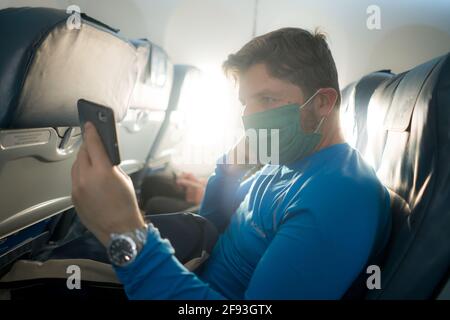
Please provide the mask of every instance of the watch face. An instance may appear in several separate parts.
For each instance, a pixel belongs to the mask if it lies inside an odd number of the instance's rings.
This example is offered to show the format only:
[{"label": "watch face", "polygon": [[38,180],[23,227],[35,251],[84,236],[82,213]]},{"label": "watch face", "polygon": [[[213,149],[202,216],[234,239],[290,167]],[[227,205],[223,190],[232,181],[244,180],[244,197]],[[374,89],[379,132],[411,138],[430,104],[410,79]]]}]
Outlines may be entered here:
[{"label": "watch face", "polygon": [[114,265],[119,266],[124,266],[128,264],[133,261],[137,254],[136,244],[129,236],[119,235],[112,239],[111,243],[108,249],[108,253],[111,261]]}]

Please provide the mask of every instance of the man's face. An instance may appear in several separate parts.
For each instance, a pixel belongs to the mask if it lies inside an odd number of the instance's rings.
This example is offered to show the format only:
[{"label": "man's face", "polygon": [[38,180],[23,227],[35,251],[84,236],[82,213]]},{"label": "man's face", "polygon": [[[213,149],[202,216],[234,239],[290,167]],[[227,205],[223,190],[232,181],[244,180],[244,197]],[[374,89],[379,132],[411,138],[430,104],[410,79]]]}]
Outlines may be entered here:
[{"label": "man's face", "polygon": [[[239,98],[244,107],[244,115],[249,115],[255,113],[269,110],[290,104],[297,104],[301,105],[310,97],[305,97],[301,88],[287,81],[275,78],[270,75],[264,62],[253,65],[246,71],[239,75]],[[301,125],[307,131],[313,131],[314,127],[317,123],[317,118],[311,107],[302,109],[301,114],[302,121]],[[309,103],[313,104],[314,100]]]}]

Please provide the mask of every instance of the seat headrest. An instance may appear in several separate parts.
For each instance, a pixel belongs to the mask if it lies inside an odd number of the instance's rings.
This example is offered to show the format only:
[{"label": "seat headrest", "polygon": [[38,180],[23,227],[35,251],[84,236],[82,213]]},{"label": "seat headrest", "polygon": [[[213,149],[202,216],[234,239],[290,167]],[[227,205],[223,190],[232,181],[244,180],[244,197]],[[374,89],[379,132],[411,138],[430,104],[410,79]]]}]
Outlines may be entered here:
[{"label": "seat headrest", "polygon": [[164,50],[146,39],[141,39],[137,40],[132,40],[133,44],[137,47],[138,57],[138,77],[129,107],[136,109],[161,110],[165,110],[168,106],[169,99],[173,80],[173,66],[167,54]]},{"label": "seat headrest", "polygon": [[367,109],[371,97],[376,88],[384,81],[391,78],[394,75],[388,70],[381,70],[368,74],[359,80],[348,85],[342,90],[341,95],[340,117],[342,126],[346,140],[354,147],[364,154],[367,143]]},{"label": "seat headrest", "polygon": [[378,169],[378,176],[388,187],[406,200],[412,209],[422,195],[432,175],[436,173],[439,159],[450,159],[450,133],[449,129],[450,119],[450,92],[450,54],[434,59],[396,76],[380,84],[372,96],[369,106],[368,117],[369,149],[367,155],[370,160]]},{"label": "seat headrest", "polygon": [[26,128],[52,126],[79,126],[76,104],[78,99],[83,98],[111,107],[115,113],[117,122],[124,117],[130,102],[138,72],[136,46],[122,38],[111,28],[83,14],[79,16],[81,24],[79,28],[69,28],[67,21],[69,16],[65,11],[47,8],[9,8],[0,11],[0,97],[0,128]]}]

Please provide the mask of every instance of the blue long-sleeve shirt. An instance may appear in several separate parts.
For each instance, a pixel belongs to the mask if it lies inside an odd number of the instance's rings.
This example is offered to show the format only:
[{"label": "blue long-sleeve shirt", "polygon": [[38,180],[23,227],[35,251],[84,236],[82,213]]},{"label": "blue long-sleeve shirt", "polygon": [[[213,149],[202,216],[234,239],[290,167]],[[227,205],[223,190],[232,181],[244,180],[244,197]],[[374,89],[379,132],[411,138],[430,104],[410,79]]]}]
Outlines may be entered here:
[{"label": "blue long-sleeve shirt", "polygon": [[389,195],[386,189],[378,180],[373,169],[363,161],[358,151],[344,143],[325,148],[289,166],[266,166],[247,180],[241,182],[242,174],[227,174],[223,165],[217,165],[216,171],[209,179],[200,213],[214,223],[222,233],[209,259],[199,275],[188,271],[174,256],[169,242],[161,238],[156,228],[150,228],[146,244],[132,265],[115,269],[130,299],[338,299],[343,295],[370,259],[384,248],[390,230]]}]

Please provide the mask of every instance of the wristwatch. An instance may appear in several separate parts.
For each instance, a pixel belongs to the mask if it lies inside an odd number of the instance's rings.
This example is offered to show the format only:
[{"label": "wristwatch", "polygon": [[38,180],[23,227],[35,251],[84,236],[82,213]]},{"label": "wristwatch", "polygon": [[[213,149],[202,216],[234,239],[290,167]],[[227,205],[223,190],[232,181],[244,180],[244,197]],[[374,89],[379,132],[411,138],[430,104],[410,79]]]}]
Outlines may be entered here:
[{"label": "wristwatch", "polygon": [[118,234],[115,233],[111,234],[111,239],[107,248],[107,252],[110,260],[113,265],[119,267],[124,267],[132,263],[146,243],[147,237],[148,226],[146,224],[145,227],[139,228],[131,232],[124,233]]}]

